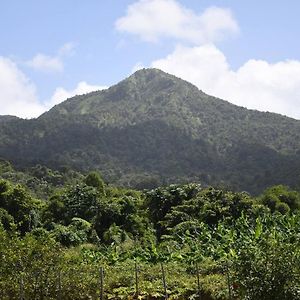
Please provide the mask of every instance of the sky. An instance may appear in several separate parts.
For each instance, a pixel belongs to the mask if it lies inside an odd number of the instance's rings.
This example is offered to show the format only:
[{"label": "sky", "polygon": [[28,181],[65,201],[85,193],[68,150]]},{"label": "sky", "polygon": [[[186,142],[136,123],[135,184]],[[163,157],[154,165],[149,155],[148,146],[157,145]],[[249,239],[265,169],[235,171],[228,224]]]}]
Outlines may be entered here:
[{"label": "sky", "polygon": [[74,95],[107,88],[127,77],[140,68],[155,67],[189,81],[208,94],[221,98],[237,105],[257,110],[274,112],[300,119],[300,20],[299,16],[300,0],[275,1],[271,0],[133,0],[112,0],[108,1],[92,0],[25,0],[0,1],[0,115],[10,114],[25,118],[35,118],[55,105]]}]

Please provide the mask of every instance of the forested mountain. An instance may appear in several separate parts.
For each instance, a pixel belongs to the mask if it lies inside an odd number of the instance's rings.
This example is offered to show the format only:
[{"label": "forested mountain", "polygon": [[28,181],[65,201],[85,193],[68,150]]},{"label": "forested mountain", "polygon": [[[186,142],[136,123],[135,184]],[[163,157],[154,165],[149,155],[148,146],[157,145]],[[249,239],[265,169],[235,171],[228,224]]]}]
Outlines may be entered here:
[{"label": "forested mountain", "polygon": [[123,185],[144,188],[172,182],[199,181],[203,184],[220,185],[256,193],[271,185],[278,184],[285,184],[295,187],[300,185],[300,121],[276,114],[254,111],[233,105],[223,100],[207,95],[192,84],[156,69],[143,69],[108,89],[70,98],[36,119],[26,120],[6,116],[0,117],[0,157],[10,161],[19,168],[25,168],[40,164],[59,170],[68,168],[81,171],[98,169],[107,180]]}]

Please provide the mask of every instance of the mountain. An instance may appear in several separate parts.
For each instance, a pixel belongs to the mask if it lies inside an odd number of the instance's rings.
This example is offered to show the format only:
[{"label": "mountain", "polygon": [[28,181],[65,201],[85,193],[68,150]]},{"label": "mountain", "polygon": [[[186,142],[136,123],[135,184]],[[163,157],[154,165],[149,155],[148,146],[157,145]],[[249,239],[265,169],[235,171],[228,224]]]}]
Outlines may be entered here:
[{"label": "mountain", "polygon": [[256,193],[270,185],[282,183],[295,187],[300,184],[300,121],[276,114],[259,112],[236,106],[225,101],[206,94],[190,83],[156,69],[142,69],[109,89],[73,97],[56,106],[36,119],[26,120],[15,118],[0,118],[0,157],[10,161],[21,169],[40,164],[56,169],[70,168],[81,171],[99,169],[107,180],[120,184],[138,187],[150,187],[160,184],[182,181],[199,181],[205,184],[215,184]]},{"label": "mountain", "polygon": [[8,115],[0,115],[0,123],[6,122],[12,120],[17,120],[18,118],[19,117]]}]

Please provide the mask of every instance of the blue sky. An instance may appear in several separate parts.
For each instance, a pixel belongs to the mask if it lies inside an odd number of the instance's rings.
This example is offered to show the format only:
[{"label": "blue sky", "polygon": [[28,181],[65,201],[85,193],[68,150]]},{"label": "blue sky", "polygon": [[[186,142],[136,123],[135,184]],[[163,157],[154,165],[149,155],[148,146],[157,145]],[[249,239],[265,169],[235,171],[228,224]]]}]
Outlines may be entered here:
[{"label": "blue sky", "polygon": [[34,117],[70,96],[109,86],[119,81],[141,67],[156,67],[190,81],[206,92],[242,106],[265,111],[272,111],[300,119],[300,43],[299,39],[300,23],[300,2],[296,0],[285,1],[229,0],[208,1],[196,0],[141,0],[137,1],[117,0],[104,1],[94,0],[81,1],[77,0],[29,0],[23,1],[11,0],[0,3],[0,114],[12,114],[27,118]]}]

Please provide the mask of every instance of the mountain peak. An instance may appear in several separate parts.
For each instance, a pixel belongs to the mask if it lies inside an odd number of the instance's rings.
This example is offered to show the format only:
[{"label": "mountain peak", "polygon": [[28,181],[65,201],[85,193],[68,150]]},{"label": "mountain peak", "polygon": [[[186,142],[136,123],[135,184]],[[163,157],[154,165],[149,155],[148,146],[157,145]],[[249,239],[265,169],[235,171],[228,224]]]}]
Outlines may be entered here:
[{"label": "mountain peak", "polygon": [[159,69],[155,68],[142,68],[144,69],[140,69],[133,73],[129,78],[132,77],[143,77],[148,79],[149,80],[150,80],[156,77],[173,79],[176,80],[183,80],[173,75]]},{"label": "mountain peak", "polygon": [[159,69],[155,68],[144,68],[139,70],[138,70],[126,79],[124,80],[137,80],[140,84],[142,80],[145,84],[149,84],[154,81],[157,82],[161,81],[165,81],[176,83],[186,84],[190,87],[198,88],[189,82],[182,79]]},{"label": "mountain peak", "polygon": [[136,76],[143,75],[156,75],[169,74],[159,69],[155,68],[143,68],[141,69],[140,69],[134,72],[132,75]]},{"label": "mountain peak", "polygon": [[145,85],[150,84],[154,81],[157,82],[163,80],[179,80],[175,76],[167,73],[159,69],[153,68],[145,68],[138,70],[126,78],[116,85],[117,87],[119,84],[126,83],[133,83]]}]

